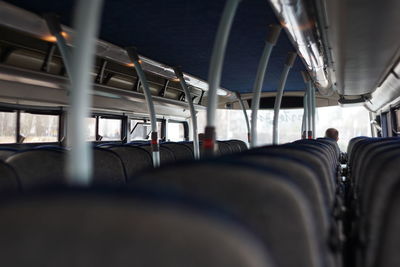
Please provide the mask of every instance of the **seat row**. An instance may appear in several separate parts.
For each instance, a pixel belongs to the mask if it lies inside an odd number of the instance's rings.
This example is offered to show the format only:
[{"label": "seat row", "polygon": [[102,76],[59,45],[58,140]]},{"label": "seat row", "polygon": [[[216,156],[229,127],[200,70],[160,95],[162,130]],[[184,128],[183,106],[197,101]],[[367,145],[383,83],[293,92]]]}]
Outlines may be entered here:
[{"label": "seat row", "polygon": [[[0,174],[2,178],[0,181],[0,190],[10,191],[12,189],[16,190],[27,189],[49,183],[54,183],[56,178],[61,183],[66,180],[65,162],[68,150],[64,148],[55,146],[41,146],[31,149],[19,151],[11,148],[0,148]],[[101,144],[93,148],[93,175],[95,184],[126,184],[136,173],[152,167],[151,147],[146,143],[112,144]],[[185,160],[193,160],[193,143],[190,142],[178,143],[169,142],[161,144],[160,149],[161,164],[168,164]],[[219,141],[219,154],[229,154],[243,150],[248,148],[244,142],[237,140]]]},{"label": "seat row", "polygon": [[400,245],[400,241],[398,227],[400,224],[400,175],[398,169],[400,165],[400,138],[396,137],[386,138],[377,138],[360,137],[351,139],[348,150],[349,159],[348,170],[349,190],[347,199],[349,208],[351,206],[349,217],[350,224],[348,229],[352,244],[352,254],[357,256],[351,259],[355,263],[354,266],[363,266],[367,267],[376,266],[400,266],[400,259],[397,252]]},{"label": "seat row", "polygon": [[[8,240],[10,256],[20,243],[29,246],[29,240],[37,240],[39,245],[32,251],[32,255],[42,254],[45,248],[61,253],[76,244],[83,244],[75,248],[92,254],[104,250],[104,242],[113,241],[109,246],[111,252],[121,250],[121,256],[138,260],[138,265],[149,266],[157,265],[170,266],[184,265],[195,266],[262,266],[295,267],[300,266],[319,267],[342,266],[341,250],[342,186],[338,176],[339,155],[336,143],[329,139],[303,140],[278,146],[267,146],[197,161],[190,160],[167,163],[156,169],[149,169],[134,173],[131,177],[123,179],[119,165],[126,172],[135,161],[120,160],[123,151],[134,149],[147,151],[145,147],[128,145],[124,146],[114,145],[94,149],[94,181],[102,183],[123,184],[123,190],[110,187],[106,190],[93,189],[89,190],[51,189],[15,197],[18,201],[0,201],[0,216],[9,218],[2,222],[5,228],[11,228],[10,235],[23,231],[16,240]],[[31,180],[31,185],[37,182],[32,177],[43,179],[39,186],[53,183],[63,175],[63,166],[52,163],[56,157],[65,157],[65,152],[56,149],[40,148],[35,150],[15,154],[7,158],[6,162],[19,172],[24,167],[24,179]],[[27,153],[32,155],[24,165],[12,165],[16,156]],[[61,250],[50,245],[66,236],[69,243]],[[98,236],[103,230],[105,234],[95,243],[89,236]],[[41,232],[40,237],[31,237],[34,232]],[[23,223],[29,220],[31,226],[27,229]],[[27,181],[21,179],[22,188]],[[47,157],[33,152],[43,152]],[[135,250],[131,255],[126,250]],[[35,214],[35,220],[29,217]],[[82,224],[76,222],[77,217]],[[98,156],[105,154],[109,157]]]}]

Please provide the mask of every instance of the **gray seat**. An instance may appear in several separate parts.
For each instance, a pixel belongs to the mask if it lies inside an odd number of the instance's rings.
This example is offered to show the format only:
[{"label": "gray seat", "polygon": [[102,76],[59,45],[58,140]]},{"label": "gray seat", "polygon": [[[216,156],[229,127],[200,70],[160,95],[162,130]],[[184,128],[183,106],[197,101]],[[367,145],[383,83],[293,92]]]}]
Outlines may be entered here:
[{"label": "gray seat", "polygon": [[138,172],[152,167],[152,159],[150,153],[146,150],[138,146],[124,145],[118,145],[120,146],[115,146],[108,148],[117,154],[121,159],[125,167],[127,175],[127,179],[129,180]]},{"label": "gray seat", "polygon": [[246,143],[241,140],[237,140],[236,139],[227,141],[228,142],[231,144],[233,144],[237,146],[238,147],[239,147],[240,152],[248,150],[248,147]]},{"label": "gray seat", "polygon": [[17,151],[17,150],[9,148],[0,148],[0,161],[2,160],[4,161],[10,156],[16,153]]},{"label": "gray seat", "polygon": [[227,219],[182,203],[161,202],[156,199],[148,199],[125,194],[67,193],[54,193],[49,194],[31,195],[0,202],[0,249],[2,253],[1,261],[4,266],[39,266],[78,267],[95,266],[99,267],[152,266],[175,267],[180,266],[203,267],[273,267],[266,250],[256,237],[237,223]]},{"label": "gray seat", "polygon": [[[160,159],[161,165],[171,163],[176,161],[176,159],[173,153],[170,149],[166,147],[160,146]],[[152,153],[150,145],[142,145],[144,146],[140,146],[150,153]]]},{"label": "gray seat", "polygon": [[31,150],[21,151],[9,157],[6,161],[16,172],[21,184],[22,189],[28,189],[34,187],[42,186],[48,184],[62,184],[66,182],[65,167],[65,153],[60,151],[44,149],[33,149]]},{"label": "gray seat", "polygon": [[218,150],[217,149],[218,153],[216,154],[221,155],[228,155],[233,153],[233,152],[229,144],[224,141],[217,141],[216,143]]},{"label": "gray seat", "polygon": [[0,191],[8,193],[9,192],[17,192],[21,190],[19,180],[17,175],[14,169],[8,164],[2,161],[0,161]]},{"label": "gray seat", "polygon": [[365,178],[365,184],[361,187],[362,193],[360,200],[361,208],[361,218],[359,223],[360,239],[364,242],[359,255],[359,259],[365,267],[380,266],[385,266],[383,265],[374,265],[379,250],[381,245],[380,242],[382,233],[387,223],[385,216],[385,210],[391,202],[391,191],[400,181],[398,169],[400,162],[400,158],[399,154],[400,148],[398,145],[397,148],[385,151],[381,151],[375,154],[377,157],[374,164],[370,166],[370,171]]},{"label": "gray seat", "polygon": [[238,161],[228,162],[220,162],[213,160],[205,162],[197,162],[171,167],[160,168],[139,177],[132,182],[131,186],[142,186],[161,187],[165,190],[171,190],[187,194],[197,198],[205,199],[229,211],[245,222],[264,242],[270,248],[271,256],[278,266],[282,267],[315,266],[322,266],[321,254],[316,229],[310,208],[304,194],[293,184],[273,170],[269,171],[263,168],[254,168]]},{"label": "gray seat", "polygon": [[326,261],[324,266],[337,266],[342,260],[339,254],[332,250],[332,245],[337,244],[338,238],[337,231],[337,227],[331,216],[332,212],[332,206],[327,206],[323,194],[323,189],[318,176],[314,171],[311,165],[303,159],[291,155],[284,151],[277,150],[273,152],[258,154],[253,154],[249,153],[241,154],[238,157],[242,162],[250,164],[259,164],[263,166],[272,166],[287,177],[298,187],[308,200],[308,204],[313,214],[313,217],[318,235],[319,246],[322,250],[323,258]]},{"label": "gray seat", "polygon": [[192,150],[186,145],[179,143],[164,143],[160,145],[163,147],[170,149],[173,153],[175,157],[176,161],[190,160],[195,158]]},{"label": "gray seat", "polygon": [[[381,219],[382,223],[380,228],[381,232],[379,239],[377,243],[376,251],[376,255],[373,260],[368,266],[391,267],[396,267],[400,266],[399,248],[400,246],[400,234],[399,230],[400,220],[400,188],[398,182],[397,185],[388,192],[389,195],[385,204]],[[400,176],[396,179],[400,182]]]},{"label": "gray seat", "polygon": [[125,168],[121,159],[116,153],[110,150],[106,149],[98,148],[94,148],[93,153],[93,182],[96,184],[105,184],[120,185],[125,184],[127,180]]}]

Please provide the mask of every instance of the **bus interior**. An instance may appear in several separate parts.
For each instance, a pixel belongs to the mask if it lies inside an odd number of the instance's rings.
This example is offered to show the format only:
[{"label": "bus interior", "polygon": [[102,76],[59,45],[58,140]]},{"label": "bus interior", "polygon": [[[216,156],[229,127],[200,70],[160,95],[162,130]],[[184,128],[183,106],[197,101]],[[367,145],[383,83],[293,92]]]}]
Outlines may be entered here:
[{"label": "bus interior", "polygon": [[131,0],[7,0],[0,3],[0,262],[5,266],[89,266],[296,267],[399,267],[400,239],[400,110],[400,1],[396,0]]}]

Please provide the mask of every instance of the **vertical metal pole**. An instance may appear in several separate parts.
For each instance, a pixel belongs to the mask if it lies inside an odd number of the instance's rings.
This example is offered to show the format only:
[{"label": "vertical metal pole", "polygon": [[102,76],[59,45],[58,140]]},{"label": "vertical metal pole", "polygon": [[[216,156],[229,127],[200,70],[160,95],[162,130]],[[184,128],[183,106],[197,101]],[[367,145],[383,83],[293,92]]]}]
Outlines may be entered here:
[{"label": "vertical metal pole", "polygon": [[72,148],[69,154],[68,165],[69,178],[71,183],[85,185],[91,183],[92,173],[92,157],[90,144],[86,140],[86,119],[89,115],[89,110],[91,106],[92,81],[91,73],[94,63],[94,55],[96,48],[96,39],[98,31],[103,1],[99,0],[81,0],[77,2],[74,17],[74,26],[76,33],[74,40],[74,49],[72,55],[70,78],[72,77],[70,93],[70,104],[68,120],[68,136]]},{"label": "vertical metal pole", "polygon": [[312,138],[315,139],[316,137],[316,99],[315,92],[316,94],[316,89],[311,83],[311,90],[312,110],[311,109],[312,117],[312,123],[311,121],[312,129],[311,127],[312,133]]},{"label": "vertical metal pole", "polygon": [[238,100],[240,106],[243,112],[247,129],[247,135],[248,141],[250,144],[251,140],[251,131],[250,124],[247,112],[245,107],[243,101],[239,92],[235,92],[236,97]]},{"label": "vertical metal pole", "polygon": [[[70,51],[65,39],[63,35],[63,33],[59,19],[57,15],[52,13],[48,13],[43,16],[47,24],[49,30],[51,34],[52,35],[56,38],[56,42],[64,63],[65,68],[70,79],[71,81],[72,72],[71,51]],[[74,14],[77,15],[79,11],[77,9]],[[102,1],[101,0],[99,1],[100,6],[102,5]],[[76,30],[79,31],[79,29]]]},{"label": "vertical metal pole", "polygon": [[207,117],[207,125],[205,130],[203,145],[204,152],[206,156],[211,156],[214,154],[215,140],[215,118],[218,101],[217,91],[220,85],[223,64],[228,38],[235,14],[240,0],[227,0],[220,23],[218,28],[211,58],[208,76],[208,81],[209,87],[208,94]]},{"label": "vertical metal pole", "polygon": [[146,77],[140,64],[140,60],[136,48],[130,47],[125,49],[126,50],[130,59],[134,65],[138,76],[142,85],[150,117],[151,129],[152,129],[151,138],[151,147],[152,151],[153,163],[154,167],[160,167],[160,155],[158,138],[156,114],[152,97],[148,82]]},{"label": "vertical metal pole", "polygon": [[375,121],[375,116],[373,112],[369,112],[370,125],[371,129],[371,136],[373,137],[377,137],[377,132],[376,127],[375,127],[373,122]]},{"label": "vertical metal pole", "polygon": [[179,80],[182,88],[183,88],[185,94],[185,98],[188,103],[191,117],[192,127],[193,140],[194,150],[194,155],[195,159],[199,159],[200,157],[200,151],[198,135],[197,122],[197,115],[195,110],[190,92],[185,80],[182,72],[180,68],[175,66],[174,70],[175,74]]},{"label": "vertical metal pole", "polygon": [[281,30],[281,26],[277,25],[269,25],[270,29],[268,37],[259,63],[255,82],[253,92],[252,103],[251,124],[251,128],[250,147],[252,148],[257,145],[257,119],[258,111],[260,103],[261,93],[265,75],[269,60],[272,50],[276,43],[279,36]]},{"label": "vertical metal pole", "polygon": [[273,129],[273,143],[274,145],[278,144],[279,136],[278,137],[279,131],[278,126],[279,117],[279,113],[282,99],[283,93],[288,75],[290,70],[293,65],[296,58],[297,54],[293,52],[289,52],[287,59],[285,63],[284,68],[281,75],[280,82],[278,87],[274,105]]},{"label": "vertical metal pole", "polygon": [[312,88],[312,84],[310,80],[310,78],[307,83],[307,95],[308,113],[308,128],[307,137],[308,139],[312,139],[313,134],[312,129]]},{"label": "vertical metal pole", "polygon": [[302,129],[302,135],[301,133],[302,139],[306,139],[307,138],[307,134],[308,128],[307,130],[308,124],[308,113],[307,96],[307,91],[306,88],[304,92],[303,103],[303,107],[304,113],[303,111]]}]

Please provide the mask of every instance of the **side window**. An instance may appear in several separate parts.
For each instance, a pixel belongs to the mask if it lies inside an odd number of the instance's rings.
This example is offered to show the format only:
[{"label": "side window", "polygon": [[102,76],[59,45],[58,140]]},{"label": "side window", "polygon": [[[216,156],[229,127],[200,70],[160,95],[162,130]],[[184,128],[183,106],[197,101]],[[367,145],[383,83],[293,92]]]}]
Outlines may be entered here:
[{"label": "side window", "polygon": [[[151,126],[150,121],[147,120],[133,119],[130,122],[130,139],[131,141],[140,140],[149,140],[151,137]],[[162,122],[161,121],[157,121],[157,130],[159,138],[161,137],[162,126]]]},{"label": "side window", "polygon": [[99,126],[98,133],[101,139],[101,141],[117,141],[121,140],[122,119],[106,118],[99,117]]},{"label": "side window", "polygon": [[0,112],[0,144],[15,143],[16,141],[16,123],[17,113],[15,112]]},{"label": "side window", "polygon": [[20,113],[20,131],[19,138],[20,143],[30,143],[53,142],[58,142],[59,124],[59,116],[57,115],[40,114],[28,113]]},{"label": "side window", "polygon": [[400,133],[400,109],[396,109],[398,110],[395,110],[395,116],[396,128],[396,132],[399,133]]},{"label": "side window", "polygon": [[94,117],[89,117],[91,118],[86,118],[86,140],[89,141],[96,141],[96,118]]},{"label": "side window", "polygon": [[180,141],[184,141],[185,139],[185,130],[183,122],[168,121],[167,126],[167,136],[169,141],[173,141],[175,142]]}]

